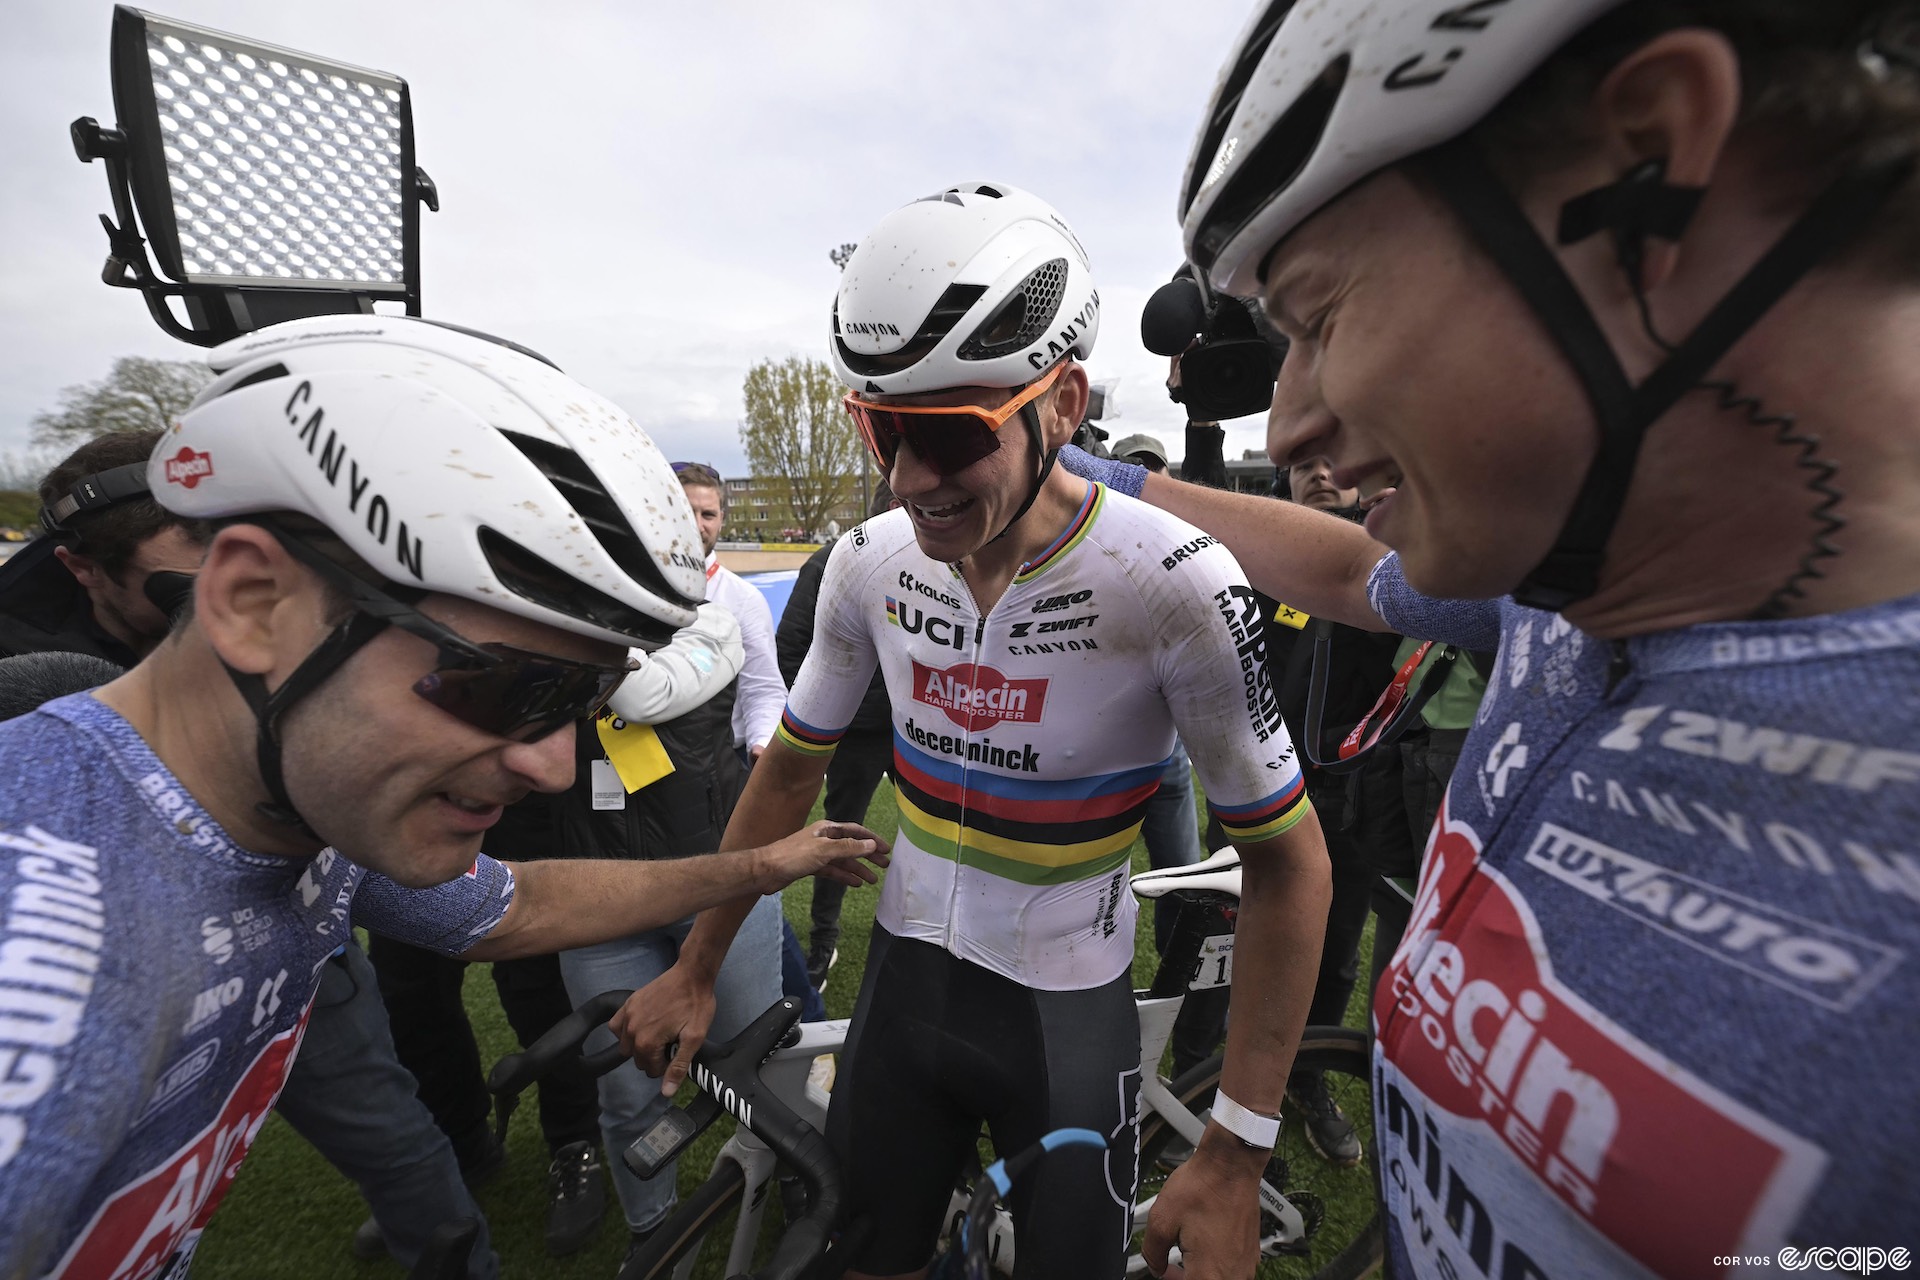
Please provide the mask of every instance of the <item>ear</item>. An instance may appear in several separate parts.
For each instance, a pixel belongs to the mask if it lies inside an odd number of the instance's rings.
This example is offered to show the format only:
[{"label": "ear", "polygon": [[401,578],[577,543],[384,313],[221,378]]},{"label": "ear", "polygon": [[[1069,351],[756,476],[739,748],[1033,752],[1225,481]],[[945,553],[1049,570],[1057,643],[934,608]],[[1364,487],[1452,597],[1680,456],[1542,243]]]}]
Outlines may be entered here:
[{"label": "ear", "polygon": [[1077,360],[1068,363],[1053,387],[1044,398],[1046,410],[1042,419],[1045,435],[1045,448],[1058,449],[1071,440],[1088,405],[1090,394],[1090,384],[1084,368]]},{"label": "ear", "polygon": [[91,557],[64,546],[57,546],[53,553],[56,558],[72,575],[82,588],[90,591],[105,584],[109,578],[96,560]]},{"label": "ear", "polygon": [[238,671],[263,675],[289,671],[310,652],[327,630],[324,592],[316,577],[291,557],[272,534],[254,525],[231,525],[219,531],[210,545],[195,584],[194,623],[224,663]]},{"label": "ear", "polygon": [[[1664,33],[1628,55],[1605,78],[1593,96],[1590,116],[1601,136],[1603,163],[1612,168],[1611,182],[1655,161],[1664,166],[1664,183],[1677,188],[1707,188],[1716,175],[1738,119],[1741,100],[1740,61],[1730,41],[1715,30],[1688,28]],[[1672,277],[1681,259],[1682,242],[1653,236],[1644,241],[1641,270],[1642,286],[1651,291]]]}]

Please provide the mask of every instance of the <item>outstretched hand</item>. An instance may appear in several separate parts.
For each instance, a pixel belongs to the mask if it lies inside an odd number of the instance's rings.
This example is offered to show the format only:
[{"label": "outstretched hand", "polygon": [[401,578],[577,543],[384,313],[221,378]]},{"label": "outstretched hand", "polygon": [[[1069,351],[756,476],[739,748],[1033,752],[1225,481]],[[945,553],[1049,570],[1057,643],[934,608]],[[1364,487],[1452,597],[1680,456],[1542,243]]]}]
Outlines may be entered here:
[{"label": "outstretched hand", "polygon": [[671,1097],[690,1071],[693,1058],[707,1038],[715,1012],[713,983],[694,975],[686,964],[676,964],[648,985],[636,991],[607,1023],[624,1051],[650,1076],[662,1079],[661,1095]]},{"label": "outstretched hand", "polygon": [[809,824],[806,828],[761,849],[756,872],[756,887],[763,893],[774,893],[796,880],[815,875],[850,886],[878,881],[878,875],[867,863],[883,868],[889,864],[890,844],[860,824],[823,821]]}]

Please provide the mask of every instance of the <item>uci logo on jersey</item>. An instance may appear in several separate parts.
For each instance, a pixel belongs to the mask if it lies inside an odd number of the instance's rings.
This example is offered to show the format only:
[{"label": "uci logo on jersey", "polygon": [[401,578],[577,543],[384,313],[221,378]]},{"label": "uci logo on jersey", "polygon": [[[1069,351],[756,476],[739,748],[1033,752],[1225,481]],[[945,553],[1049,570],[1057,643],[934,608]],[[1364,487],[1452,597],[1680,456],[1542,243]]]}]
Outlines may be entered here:
[{"label": "uci logo on jersey", "polygon": [[886,610],[888,621],[909,634],[924,634],[935,644],[963,650],[965,646],[965,631],[963,626],[950,620],[927,614],[910,602],[902,602],[889,595],[886,599]]}]

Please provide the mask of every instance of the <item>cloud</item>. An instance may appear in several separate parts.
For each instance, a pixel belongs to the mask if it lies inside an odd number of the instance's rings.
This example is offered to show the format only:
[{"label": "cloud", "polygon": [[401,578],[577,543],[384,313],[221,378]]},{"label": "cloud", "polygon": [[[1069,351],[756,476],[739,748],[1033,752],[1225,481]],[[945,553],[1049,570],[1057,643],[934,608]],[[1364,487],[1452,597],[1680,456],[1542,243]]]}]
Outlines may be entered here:
[{"label": "cloud", "polygon": [[[902,202],[960,180],[994,180],[1027,187],[1060,207],[1089,248],[1106,305],[1093,376],[1120,377],[1125,430],[1161,434],[1177,454],[1183,416],[1160,389],[1165,364],[1138,346],[1138,307],[1181,257],[1173,208],[1188,146],[1216,71],[1244,15],[1238,7],[1113,3],[1086,8],[979,2],[938,6],[887,4],[540,5],[480,3],[308,0],[265,6],[233,0],[181,3],[174,16],[400,73],[412,84],[419,158],[440,185],[443,212],[423,215],[423,277],[428,314],[502,334],[539,350],[634,413],[671,455],[709,457],[726,470],[739,469],[740,382],[757,359],[822,354],[836,271],[826,255]],[[194,356],[155,329],[135,294],[105,289],[97,278],[106,245],[94,215],[108,207],[100,169],[75,163],[65,125],[80,113],[111,120],[106,7],[45,3],[11,19],[0,89],[7,182],[0,211],[0,448],[19,447],[32,413],[53,403],[61,386],[100,377],[118,355]],[[1229,456],[1259,443],[1258,419],[1233,428]]]}]

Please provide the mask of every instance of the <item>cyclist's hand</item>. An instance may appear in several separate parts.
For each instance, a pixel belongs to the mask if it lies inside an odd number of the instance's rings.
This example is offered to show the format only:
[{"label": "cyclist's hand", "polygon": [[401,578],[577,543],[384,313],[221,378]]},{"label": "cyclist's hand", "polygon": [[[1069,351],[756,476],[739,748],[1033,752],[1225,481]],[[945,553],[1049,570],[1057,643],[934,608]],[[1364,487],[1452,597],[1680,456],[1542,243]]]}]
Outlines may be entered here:
[{"label": "cyclist's hand", "polygon": [[854,886],[877,881],[878,875],[863,860],[881,868],[889,864],[890,843],[859,824],[824,821],[814,823],[760,850],[756,865],[756,886],[763,894],[776,892],[791,882],[812,875]]},{"label": "cyclist's hand", "polygon": [[607,1023],[623,1048],[648,1075],[662,1079],[661,1094],[671,1097],[689,1072],[694,1055],[704,1044],[715,1013],[715,998],[711,983],[690,974],[686,965],[676,965],[646,986],[636,991]]},{"label": "cyclist's hand", "polygon": [[[1193,1157],[1172,1173],[1152,1206],[1141,1252],[1151,1274],[1174,1280],[1238,1280],[1254,1274],[1259,1258],[1259,1180],[1266,1158],[1210,1124]],[[1169,1266],[1169,1248],[1177,1243],[1182,1252],[1181,1264]]]}]

